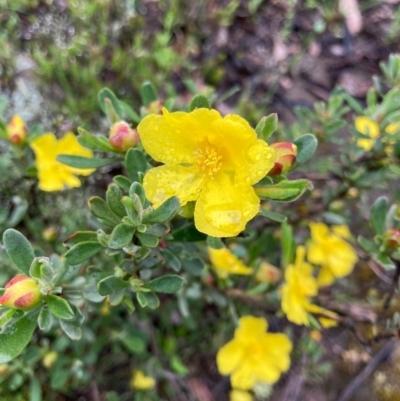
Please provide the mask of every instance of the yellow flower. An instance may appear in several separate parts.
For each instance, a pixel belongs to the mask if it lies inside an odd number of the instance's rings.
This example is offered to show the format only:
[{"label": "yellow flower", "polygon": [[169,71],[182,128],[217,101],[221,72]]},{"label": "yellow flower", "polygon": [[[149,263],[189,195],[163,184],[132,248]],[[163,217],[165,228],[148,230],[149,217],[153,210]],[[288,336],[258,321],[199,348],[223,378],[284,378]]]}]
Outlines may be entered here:
[{"label": "yellow flower", "polygon": [[[373,147],[375,143],[376,138],[380,137],[380,131],[379,126],[376,122],[365,116],[359,116],[355,118],[355,126],[358,131],[363,134],[370,138],[361,138],[357,140],[357,145],[362,148],[366,151],[370,151]],[[400,122],[392,123],[387,126],[385,130],[386,133],[392,135],[400,132]],[[386,153],[390,154],[392,150],[390,146],[385,147]]]},{"label": "yellow flower", "polygon": [[190,201],[196,201],[194,214],[195,224],[199,231],[215,237],[228,237],[235,236],[245,229],[246,224],[258,213],[260,201],[252,186],[265,176],[274,164],[274,150],[263,141],[258,139],[256,133],[245,120],[235,114],[223,117],[215,110],[200,108],[189,113],[181,112],[170,113],[163,108],[163,115],[149,115],[143,119],[138,128],[143,147],[153,159],[166,165],[151,169],[144,177],[144,186],[148,199],[157,207],[171,196],[177,196],[183,206]]},{"label": "yellow flower", "polygon": [[28,132],[28,131],[27,127],[25,123],[19,115],[14,115],[7,126],[7,134],[10,141],[14,144],[19,145],[24,143],[26,139]]},{"label": "yellow flower", "polygon": [[217,275],[222,278],[227,278],[230,274],[243,275],[249,275],[253,273],[253,269],[244,265],[230,250],[226,248],[216,249],[209,247],[208,250],[211,262],[215,268]]},{"label": "yellow flower", "polygon": [[82,175],[86,176],[92,173],[95,169],[80,169],[71,167],[63,164],[57,161],[56,157],[61,154],[76,155],[86,157],[93,157],[92,151],[80,145],[72,132],[68,132],[59,141],[53,133],[47,133],[41,136],[32,142],[31,146],[36,156],[36,165],[38,172],[39,184],[39,188],[44,191],[58,191],[65,188],[80,187],[81,182],[75,175]]},{"label": "yellow flower", "polygon": [[[298,246],[296,253],[295,265],[289,265],[285,270],[285,283],[282,288],[282,310],[286,315],[288,320],[299,325],[309,325],[309,313],[315,313],[329,317],[335,318],[336,314],[311,303],[310,299],[318,294],[318,286],[317,281],[313,275],[313,267],[308,263],[304,261],[306,251],[303,246]],[[320,322],[325,326],[325,321]]]},{"label": "yellow flower", "polygon": [[253,397],[250,392],[234,389],[230,392],[229,397],[230,395],[230,401],[253,401]]},{"label": "yellow flower", "polygon": [[318,286],[324,286],[332,284],[337,278],[341,278],[351,273],[358,258],[352,246],[344,240],[350,238],[350,233],[347,226],[334,226],[331,230],[324,223],[310,223],[311,239],[307,245],[307,258],[311,263],[322,266],[318,276]]},{"label": "yellow flower", "polygon": [[292,349],[292,343],[286,335],[280,333],[274,334],[267,333],[267,321],[262,318],[258,318],[251,316],[244,316],[239,319],[239,326],[235,331],[234,338],[220,349],[217,354],[217,364],[219,372],[224,375],[231,375],[231,383],[233,388],[241,390],[250,390],[258,383],[267,383],[271,384],[276,382],[282,373],[287,371],[290,365],[290,359],[289,355]]},{"label": "yellow flower", "polygon": [[155,387],[155,382],[154,378],[147,376],[146,377],[142,370],[135,370],[132,377],[130,381],[130,386],[132,389],[141,390],[149,390]]}]

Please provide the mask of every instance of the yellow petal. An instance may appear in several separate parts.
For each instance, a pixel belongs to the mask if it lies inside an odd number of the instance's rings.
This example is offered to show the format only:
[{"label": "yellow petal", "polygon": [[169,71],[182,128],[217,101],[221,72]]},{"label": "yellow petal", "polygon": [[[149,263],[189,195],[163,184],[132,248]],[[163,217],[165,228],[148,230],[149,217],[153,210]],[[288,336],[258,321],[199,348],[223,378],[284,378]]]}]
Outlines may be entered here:
[{"label": "yellow petal", "polygon": [[[93,158],[93,152],[89,149],[82,146],[78,141],[75,135],[71,132],[67,132],[58,142],[57,151],[57,155],[64,154],[80,156],[89,158]],[[71,172],[72,173],[86,176],[91,174],[96,169],[81,169],[68,166]]]},{"label": "yellow petal", "polygon": [[371,139],[359,139],[358,138],[357,143],[358,146],[366,151],[370,151],[373,147],[375,142],[375,140]]},{"label": "yellow petal", "polygon": [[45,133],[39,137],[30,144],[31,148],[33,149],[35,153],[36,159],[40,161],[49,160],[55,160],[57,153],[57,140],[56,136],[52,133]]},{"label": "yellow petal", "polygon": [[165,109],[163,109],[163,115],[150,115],[144,118],[137,127],[141,140],[143,146],[147,153],[155,160],[167,164],[194,163],[196,151],[199,143],[203,141],[210,130],[213,121],[222,118],[217,111],[200,108],[190,113],[178,112],[170,113]]},{"label": "yellow petal", "polygon": [[249,361],[245,361],[231,374],[231,381],[232,387],[242,390],[251,390],[256,383],[256,377],[253,371],[252,366],[247,362]]},{"label": "yellow petal", "polygon": [[392,123],[387,126],[385,130],[385,132],[392,135],[393,134],[400,133],[400,122],[395,122],[397,123]]},{"label": "yellow petal", "polygon": [[222,278],[226,278],[229,274],[248,275],[253,274],[253,269],[244,265],[231,251],[226,248],[216,249],[212,248],[208,248],[210,259],[213,265],[216,269],[217,274]]},{"label": "yellow petal", "polygon": [[195,201],[199,196],[203,179],[196,173],[196,168],[192,167],[185,167],[178,165],[166,165],[164,166],[156,167],[147,172],[144,178],[143,185],[148,199],[157,207],[167,199],[173,196],[177,196],[182,204],[180,205],[184,205],[189,201]]},{"label": "yellow petal", "polygon": [[235,236],[245,229],[246,223],[258,213],[260,200],[256,195],[253,188],[249,185],[234,185],[230,178],[225,175],[219,175],[215,180],[209,180],[205,183],[195,207],[195,223],[196,227],[199,231],[215,237],[228,237]]},{"label": "yellow petal", "polygon": [[312,263],[318,265],[322,264],[326,259],[326,255],[323,248],[316,243],[311,241],[309,241],[307,245],[307,259]]},{"label": "yellow petal", "polygon": [[147,376],[140,370],[135,370],[131,379],[130,383],[130,387],[134,389],[141,390],[148,390],[152,389],[155,385],[155,381],[154,378]]},{"label": "yellow petal", "polygon": [[217,365],[219,372],[223,375],[227,375],[233,372],[240,364],[244,354],[245,349],[241,345],[238,341],[232,340],[225,345],[218,351],[216,361],[217,359]]},{"label": "yellow petal", "polygon": [[343,238],[347,239],[351,238],[351,235],[348,226],[344,225],[337,225],[332,227],[332,231],[339,236]]},{"label": "yellow petal", "polygon": [[287,317],[288,320],[296,324],[301,325],[308,325],[308,314],[306,309],[304,305],[306,298],[300,298],[293,290],[289,285],[285,284],[282,289],[282,301],[281,306],[283,311]]},{"label": "yellow petal", "polygon": [[253,401],[253,397],[249,392],[245,391],[237,390],[238,389],[233,389],[230,393],[230,401]]},{"label": "yellow petal", "polygon": [[319,288],[320,287],[322,287],[331,285],[335,281],[335,277],[329,267],[325,266],[323,266],[320,271],[317,279]]},{"label": "yellow petal", "polygon": [[235,331],[235,339],[245,342],[254,341],[254,338],[258,338],[265,335],[268,325],[266,319],[252,316],[244,316],[239,319],[239,327]]},{"label": "yellow petal", "polygon": [[379,126],[376,122],[365,116],[360,116],[355,118],[355,126],[357,130],[359,132],[372,138],[377,138],[379,135]]}]

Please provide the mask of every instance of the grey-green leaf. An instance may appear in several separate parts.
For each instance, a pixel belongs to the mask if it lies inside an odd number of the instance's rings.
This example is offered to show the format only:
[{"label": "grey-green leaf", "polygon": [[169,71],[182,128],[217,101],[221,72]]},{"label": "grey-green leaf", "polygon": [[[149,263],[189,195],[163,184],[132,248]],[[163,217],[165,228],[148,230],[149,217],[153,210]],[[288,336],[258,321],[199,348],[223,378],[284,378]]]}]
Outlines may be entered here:
[{"label": "grey-green leaf", "polygon": [[89,198],[88,204],[91,211],[93,215],[97,217],[110,222],[111,223],[116,224],[120,223],[120,218],[112,211],[110,207],[105,200],[97,196],[96,196]]},{"label": "grey-green leaf", "polygon": [[166,276],[159,277],[144,284],[144,287],[152,290],[156,292],[167,293],[174,293],[178,291],[182,287],[184,282],[183,278],[177,275],[164,275]]},{"label": "grey-green leaf", "polygon": [[33,249],[30,244],[28,240],[19,232],[13,229],[9,229],[4,232],[3,237],[3,242],[7,252],[10,258],[19,270],[25,274],[25,275],[29,275],[29,268],[35,257]]},{"label": "grey-green leaf", "polygon": [[85,261],[103,249],[102,245],[96,241],[88,241],[86,242],[82,242],[76,245],[69,250],[65,255],[65,259],[68,264],[72,266],[77,265]]},{"label": "grey-green leaf", "polygon": [[168,199],[161,205],[156,209],[152,211],[143,218],[143,221],[145,224],[164,223],[168,221],[179,211],[180,207],[180,203],[178,198],[175,196]]},{"label": "grey-green leaf", "polygon": [[377,234],[383,234],[385,230],[385,221],[388,208],[388,204],[387,199],[383,196],[379,196],[371,207],[370,215],[371,223],[375,230]]},{"label": "grey-green leaf", "polygon": [[56,160],[64,164],[75,168],[86,169],[94,169],[102,167],[120,161],[120,158],[89,158],[81,156],[64,154],[62,154],[58,156],[57,155]]},{"label": "grey-green leaf", "polygon": [[116,225],[111,234],[110,242],[109,243],[109,247],[113,249],[121,249],[126,246],[130,244],[132,241],[133,235],[135,231],[135,227],[131,225],[125,224]]},{"label": "grey-green leaf", "polygon": [[36,327],[38,314],[34,312],[24,316],[15,323],[6,328],[3,332],[0,333],[0,363],[7,363],[19,355],[23,351],[30,341]]},{"label": "grey-green leaf", "polygon": [[297,147],[297,151],[296,162],[293,168],[297,168],[299,165],[303,164],[311,158],[315,152],[317,148],[318,144],[316,137],[312,134],[308,133],[301,136],[294,141],[294,143]]},{"label": "grey-green leaf", "polygon": [[147,162],[145,156],[141,150],[134,148],[130,148],[125,157],[125,165],[129,178],[133,181],[140,182],[140,173],[144,173],[147,169]]},{"label": "grey-green leaf", "polygon": [[98,287],[99,293],[100,295],[105,296],[125,288],[129,286],[128,282],[119,277],[114,276],[110,276],[103,279],[98,283]]},{"label": "grey-green leaf", "polygon": [[50,311],[56,318],[64,320],[69,320],[74,318],[74,313],[71,307],[68,302],[64,299],[58,296],[54,295],[47,295],[44,299]]},{"label": "grey-green leaf", "polygon": [[110,208],[118,217],[122,218],[127,215],[124,206],[121,201],[122,197],[123,196],[121,191],[117,184],[112,183],[108,188],[106,194],[106,199],[108,204]]},{"label": "grey-green leaf", "polygon": [[204,95],[196,94],[191,101],[189,106],[189,110],[190,112],[196,109],[197,108],[204,108],[211,109],[211,106],[207,98]]}]

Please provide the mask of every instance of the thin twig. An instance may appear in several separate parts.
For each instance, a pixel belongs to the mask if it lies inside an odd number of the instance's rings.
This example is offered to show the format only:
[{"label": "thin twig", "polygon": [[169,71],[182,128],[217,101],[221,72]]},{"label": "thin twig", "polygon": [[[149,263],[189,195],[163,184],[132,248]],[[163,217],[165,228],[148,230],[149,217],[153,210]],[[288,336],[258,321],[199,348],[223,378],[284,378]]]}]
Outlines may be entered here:
[{"label": "thin twig", "polygon": [[391,354],[398,339],[392,339],[385,344],[380,350],[370,361],[364,369],[351,381],[343,392],[339,397],[337,401],[349,401],[354,394],[368,377],[372,374],[380,363],[385,361]]}]

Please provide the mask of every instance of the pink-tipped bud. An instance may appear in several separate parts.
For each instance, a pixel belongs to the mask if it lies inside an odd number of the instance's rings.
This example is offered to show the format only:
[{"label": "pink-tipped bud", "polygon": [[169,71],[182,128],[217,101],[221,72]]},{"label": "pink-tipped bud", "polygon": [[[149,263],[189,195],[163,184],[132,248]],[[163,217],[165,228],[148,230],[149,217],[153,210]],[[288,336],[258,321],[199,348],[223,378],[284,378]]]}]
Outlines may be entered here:
[{"label": "pink-tipped bud", "polygon": [[399,249],[400,251],[400,231],[395,229],[389,229],[384,233],[383,238],[383,242],[386,249],[391,250],[395,250]]},{"label": "pink-tipped bud", "polygon": [[139,141],[139,136],[138,132],[130,127],[129,124],[124,121],[119,121],[113,125],[110,131],[109,136],[109,141],[112,146],[117,150],[122,152],[126,151],[131,148],[135,147]]},{"label": "pink-tipped bud", "polygon": [[6,291],[4,293],[0,298],[0,305],[15,309],[26,310],[32,309],[38,305],[40,301],[41,297],[41,293],[37,284],[35,280],[31,278],[24,275],[17,275],[6,284],[5,287]]},{"label": "pink-tipped bud", "polygon": [[292,168],[296,161],[297,150],[297,146],[295,144],[288,142],[279,142],[269,145],[269,146],[274,149],[275,153],[275,163],[273,167],[268,174],[270,176],[274,176],[282,174],[288,172]]},{"label": "pink-tipped bud", "polygon": [[28,132],[27,126],[20,116],[16,115],[14,115],[11,120],[7,126],[7,134],[10,141],[11,142],[16,145],[20,145],[24,143],[26,139]]}]

